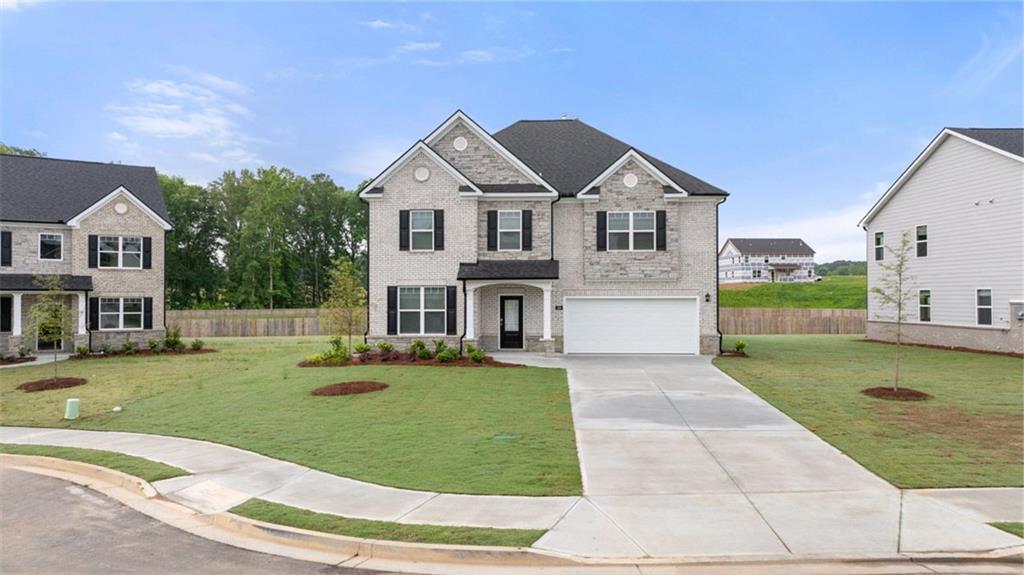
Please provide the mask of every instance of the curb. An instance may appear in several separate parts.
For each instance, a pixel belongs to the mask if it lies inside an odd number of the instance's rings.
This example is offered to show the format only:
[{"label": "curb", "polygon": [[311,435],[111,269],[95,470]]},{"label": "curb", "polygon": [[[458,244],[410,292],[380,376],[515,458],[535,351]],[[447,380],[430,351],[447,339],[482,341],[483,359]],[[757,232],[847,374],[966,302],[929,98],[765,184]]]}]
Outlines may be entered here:
[{"label": "curb", "polygon": [[1024,545],[976,553],[912,554],[873,557],[771,556],[644,558],[595,558],[568,556],[531,548],[433,544],[363,539],[307,530],[250,519],[227,512],[204,514],[164,498],[145,480],[114,470],[86,463],[42,456],[0,454],[0,464],[24,471],[58,478],[94,489],[141,513],[197,536],[253,551],[334,565],[356,566],[372,560],[386,563],[389,570],[434,570],[438,567],[457,568],[540,569],[575,573],[595,568],[636,573],[640,566],[729,567],[754,573],[764,570],[819,566],[828,563],[841,563],[849,567],[858,566],[867,572],[888,564],[910,565],[924,563],[963,564],[981,562],[1019,565],[1024,559]]}]

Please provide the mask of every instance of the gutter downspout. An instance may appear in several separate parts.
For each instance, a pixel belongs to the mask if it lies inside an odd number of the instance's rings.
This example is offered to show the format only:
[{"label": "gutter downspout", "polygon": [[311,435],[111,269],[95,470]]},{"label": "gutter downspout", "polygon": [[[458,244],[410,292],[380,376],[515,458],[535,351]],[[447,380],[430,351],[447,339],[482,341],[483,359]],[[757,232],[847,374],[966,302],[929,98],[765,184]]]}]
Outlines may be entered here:
[{"label": "gutter downspout", "polygon": [[367,237],[366,241],[367,245],[366,252],[366,291],[367,295],[366,302],[366,322],[364,332],[364,342],[366,342],[370,329],[370,313],[369,309],[370,301],[370,245],[369,237],[370,223],[370,217],[369,202],[360,195],[361,190],[356,190],[357,197],[361,203],[366,204],[367,214]]},{"label": "gutter downspout", "polygon": [[718,243],[719,239],[719,209],[721,205],[727,201],[728,196],[725,196],[720,202],[716,203],[716,231],[715,235],[716,239],[715,250],[715,266],[716,272],[715,276],[716,298],[716,330],[718,334],[718,351],[720,355],[723,350],[723,335],[720,328],[720,290],[719,267]]}]

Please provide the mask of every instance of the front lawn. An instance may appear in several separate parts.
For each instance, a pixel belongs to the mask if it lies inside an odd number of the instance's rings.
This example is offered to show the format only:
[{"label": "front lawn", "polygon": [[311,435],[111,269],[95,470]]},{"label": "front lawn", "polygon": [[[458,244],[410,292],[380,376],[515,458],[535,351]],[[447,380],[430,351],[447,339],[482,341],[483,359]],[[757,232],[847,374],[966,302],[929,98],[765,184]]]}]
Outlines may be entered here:
[{"label": "front lawn", "polygon": [[[344,476],[396,487],[458,493],[524,495],[578,495],[581,488],[565,371],[540,368],[369,366],[334,368],[297,368],[303,357],[327,348],[326,338],[226,338],[207,341],[218,353],[187,356],[128,357],[62,362],[60,375],[87,378],[88,384],[73,388],[31,393],[14,389],[19,383],[49,376],[51,365],[0,370],[0,424],[143,432],[201,439],[234,446]],[[375,380],[389,384],[387,390],[357,395],[325,397],[309,395],[311,390],[324,385],[350,380]],[[65,399],[80,397],[82,418],[73,422],[61,421]],[[124,407],[120,414],[111,411],[116,404]]]},{"label": "front lawn", "polygon": [[[892,385],[894,345],[864,342],[859,336],[743,336],[750,358],[720,357],[714,361],[718,367],[875,473],[902,488],[975,487],[1019,487],[1024,485],[1024,398],[1022,394],[1022,359],[1009,357],[904,346],[903,385],[931,394],[933,399],[922,402],[900,402],[870,398],[859,393],[864,388]],[[730,350],[737,337],[726,337],[725,348]]]},{"label": "front lawn", "polygon": [[0,453],[34,456],[43,456],[87,463],[116,470],[142,479],[150,483],[166,479],[187,475],[187,471],[158,462],[114,452],[100,450],[53,446],[8,444],[0,444]]},{"label": "front lawn", "polygon": [[738,287],[732,287],[727,284],[722,285],[719,292],[719,299],[721,307],[789,308],[866,309],[867,301],[866,276],[826,276],[819,282],[795,283],[769,283]]}]

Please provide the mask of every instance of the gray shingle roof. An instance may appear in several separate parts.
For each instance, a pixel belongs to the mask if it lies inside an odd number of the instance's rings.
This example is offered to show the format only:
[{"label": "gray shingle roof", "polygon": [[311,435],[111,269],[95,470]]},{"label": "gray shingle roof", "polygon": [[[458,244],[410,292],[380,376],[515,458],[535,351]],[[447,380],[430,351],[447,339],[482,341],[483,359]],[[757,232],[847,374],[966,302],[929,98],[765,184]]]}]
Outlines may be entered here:
[{"label": "gray shingle roof", "polygon": [[475,263],[460,263],[457,279],[461,280],[486,279],[557,279],[559,275],[559,265],[557,260],[481,260]]},{"label": "gray shingle roof", "polygon": [[163,219],[169,221],[162,192],[154,168],[138,166],[0,154],[0,219],[10,221],[64,223],[122,185]]},{"label": "gray shingle roof", "polygon": [[[631,146],[578,120],[559,120],[519,121],[494,134],[493,137],[554,187],[562,197],[572,197],[623,155]],[[684,189],[694,195],[727,195],[727,192],[641,151],[636,151]]]},{"label": "gray shingle roof", "polygon": [[[47,291],[46,285],[37,281],[38,276],[34,274],[8,273],[4,273],[0,275],[0,288],[7,290],[32,291]],[[71,291],[84,291],[93,289],[91,276],[81,276],[61,274],[59,276],[62,288]],[[46,277],[51,277],[51,274],[42,274]]]},{"label": "gray shingle roof", "polygon": [[962,128],[950,127],[949,130],[956,132],[970,138],[1024,158],[1024,129],[1018,128]]},{"label": "gray shingle roof", "polygon": [[730,242],[742,253],[748,255],[814,255],[815,251],[801,239],[793,238],[727,238],[726,243]]}]

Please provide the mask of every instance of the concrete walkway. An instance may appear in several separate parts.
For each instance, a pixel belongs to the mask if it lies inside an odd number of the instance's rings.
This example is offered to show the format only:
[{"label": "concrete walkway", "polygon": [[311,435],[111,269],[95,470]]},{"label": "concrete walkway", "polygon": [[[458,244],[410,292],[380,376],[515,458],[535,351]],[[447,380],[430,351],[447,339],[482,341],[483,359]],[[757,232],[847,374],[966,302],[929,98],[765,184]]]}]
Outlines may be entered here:
[{"label": "concrete walkway", "polygon": [[4,365],[0,365],[0,369],[11,369],[23,367],[36,366],[54,363],[54,361],[63,361],[70,358],[71,354],[63,352],[57,354],[56,360],[54,359],[54,355],[51,353],[44,352],[36,355],[36,361],[14,364]]},{"label": "concrete walkway", "polygon": [[516,497],[458,495],[396,489],[340,477],[230,447],[194,440],[129,433],[0,427],[0,442],[71,446],[110,450],[159,461],[185,469],[193,474],[153,484],[163,495],[202,512],[221,512],[254,497],[336,515],[404,523],[550,529],[534,546],[540,549],[582,557],[657,557],[827,555],[890,556],[900,553],[980,551],[1021,545],[1018,538],[984,524],[1001,519],[1006,501],[1021,498],[1021,490],[933,490],[901,493],[722,373],[703,357],[577,357],[501,354],[501,359],[567,369],[585,497]]}]

